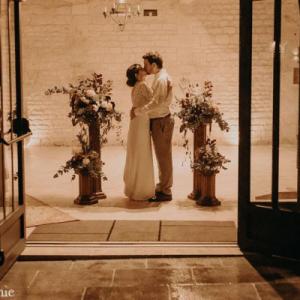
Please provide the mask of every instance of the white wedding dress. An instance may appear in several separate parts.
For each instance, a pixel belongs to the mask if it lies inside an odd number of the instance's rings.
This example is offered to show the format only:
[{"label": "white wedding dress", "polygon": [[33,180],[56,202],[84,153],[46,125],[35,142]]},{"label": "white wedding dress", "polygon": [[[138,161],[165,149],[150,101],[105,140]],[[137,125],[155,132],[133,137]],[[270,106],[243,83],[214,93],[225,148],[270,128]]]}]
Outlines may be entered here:
[{"label": "white wedding dress", "polygon": [[[130,123],[128,135],[126,161],[124,173],[124,179],[125,187],[124,191],[126,196],[132,200],[146,200],[156,195],[155,194],[154,172],[152,150],[150,132],[150,120],[148,114],[144,114],[135,117]],[[150,101],[152,97],[152,89],[148,87],[145,82],[137,82],[132,91],[131,97],[133,106],[136,107],[142,107]]]}]

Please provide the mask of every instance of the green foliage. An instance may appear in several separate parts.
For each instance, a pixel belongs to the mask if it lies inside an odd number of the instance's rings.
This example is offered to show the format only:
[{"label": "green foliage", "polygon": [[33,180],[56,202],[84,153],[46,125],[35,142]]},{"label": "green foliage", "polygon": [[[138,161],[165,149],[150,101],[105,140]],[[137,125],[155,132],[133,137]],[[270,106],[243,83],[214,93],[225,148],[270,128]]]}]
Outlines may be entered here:
[{"label": "green foliage", "polygon": [[182,86],[182,89],[185,95],[183,98],[177,99],[178,105],[179,103],[180,111],[176,114],[181,121],[180,132],[191,130],[192,132],[202,124],[210,124],[213,122],[217,123],[222,131],[229,131],[229,126],[227,122],[223,119],[223,114],[219,110],[218,106],[213,102],[212,97],[212,90],[213,86],[210,81],[205,81],[203,91],[200,91],[198,84],[194,85],[189,84],[186,86]]},{"label": "green foliage", "polygon": [[229,162],[231,161],[227,159],[225,159],[227,158],[217,151],[216,144],[216,140],[212,140],[208,139],[205,145],[197,149],[195,155],[195,160],[192,164],[192,168],[200,172],[202,175],[207,176],[213,175],[219,173],[221,169],[227,170],[225,169],[227,169],[224,165]]},{"label": "green foliage", "polygon": [[209,125],[211,131],[211,123],[216,123],[222,131],[229,131],[229,125],[223,118],[223,112],[222,114],[212,98],[212,90],[213,86],[211,81],[205,81],[203,89],[200,89],[199,84],[191,85],[188,80],[183,79],[181,83],[181,88],[184,94],[183,98],[177,98],[177,102],[179,106],[179,112],[175,114],[181,121],[180,132],[183,133],[184,144],[183,145],[186,150],[186,155],[188,155],[191,162],[191,167],[197,170],[202,174],[207,176],[218,173],[221,169],[225,169],[224,164],[230,162],[226,158],[216,151],[216,141],[208,139],[206,145],[197,150],[195,162],[192,162],[192,154],[189,148],[189,141],[187,135],[189,131],[193,132],[202,125]]},{"label": "green foliage", "polygon": [[88,128],[91,126],[100,126],[100,139],[101,145],[107,143],[107,134],[113,129],[117,129],[117,137],[120,137],[121,126],[117,124],[122,121],[122,114],[115,109],[116,105],[112,98],[112,81],[109,80],[104,83],[102,74],[93,73],[90,77],[79,81],[77,85],[71,84],[67,87],[55,87],[48,89],[45,93],[46,95],[61,94],[69,95],[71,111],[68,116],[71,120],[73,126],[79,126],[80,128],[77,138],[81,146],[81,150],[73,155],[66,163],[54,176],[55,178],[68,172],[73,169],[74,173],[71,180],[75,180],[75,174],[84,173],[94,177],[100,177],[104,180],[107,179],[102,171],[103,161],[101,161],[98,154],[92,150],[89,144],[89,139]]}]

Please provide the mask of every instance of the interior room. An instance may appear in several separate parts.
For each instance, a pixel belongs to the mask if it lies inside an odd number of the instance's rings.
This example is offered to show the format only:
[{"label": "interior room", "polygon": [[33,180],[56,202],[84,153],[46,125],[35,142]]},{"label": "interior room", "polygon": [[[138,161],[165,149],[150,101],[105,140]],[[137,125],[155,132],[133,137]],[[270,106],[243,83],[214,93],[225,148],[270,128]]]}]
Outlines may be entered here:
[{"label": "interior room", "polygon": [[[152,221],[161,222],[176,221],[211,222],[206,226],[216,225],[218,234],[212,238],[217,242],[236,242],[238,171],[238,154],[239,132],[238,124],[239,72],[238,66],[239,46],[239,3],[233,0],[227,2],[216,0],[208,2],[184,0],[172,1],[145,0],[132,7],[140,13],[134,15],[121,26],[115,23],[112,17],[104,14],[113,4],[108,1],[38,1],[32,0],[22,4],[22,50],[24,114],[29,121],[32,134],[25,142],[25,185],[27,209],[26,223],[28,236],[40,225],[82,221],[86,220],[117,221]],[[172,144],[174,177],[172,202],[150,203],[146,201],[131,201],[124,194],[123,176],[126,157],[127,138],[130,120],[131,90],[126,84],[126,69],[134,63],[143,64],[143,55],[150,51],[158,51],[163,58],[165,68],[172,78],[173,99],[171,109],[175,122]],[[80,128],[73,125],[68,115],[71,109],[68,94],[45,95],[48,88],[67,86],[91,76],[94,72],[102,74],[104,81],[112,80],[112,99],[116,104],[115,109],[122,114],[122,120],[108,134],[108,141],[101,148],[101,157],[104,162],[103,171],[108,180],[102,182],[102,189],[107,197],[92,205],[78,205],[73,202],[79,195],[78,175],[73,181],[69,173],[53,179],[54,175],[78,149],[79,144],[76,136]],[[254,1],[253,6],[253,19],[252,82],[253,86],[252,105],[251,151],[253,156],[251,163],[251,201],[270,200],[271,188],[272,156],[273,50],[274,1]],[[180,132],[181,122],[177,115],[180,109],[179,100],[184,99],[187,85],[199,85],[199,90],[203,90],[205,81],[212,81],[212,100],[229,126],[229,132],[221,131],[216,121],[207,127],[207,137],[216,141],[218,151],[230,161],[216,176],[215,192],[221,206],[203,206],[187,197],[193,190],[193,171],[191,167],[194,133],[188,130],[187,137],[190,149],[186,150],[183,132]],[[296,81],[296,69],[299,59],[297,44],[299,36],[299,21],[297,17],[297,1],[289,0],[282,4],[282,74],[280,121],[285,124],[280,131],[280,201],[296,199],[298,92]],[[196,241],[201,233],[197,231],[190,238],[183,234],[183,241]],[[228,240],[224,239],[221,223],[224,228],[229,224],[231,229]],[[154,154],[155,176],[158,181],[158,167]],[[145,78],[150,86],[154,75]],[[191,231],[197,223],[187,223]],[[33,239],[41,238],[38,233]]]},{"label": "interior room", "polygon": [[299,1],[287,0],[0,0],[0,298],[19,299],[196,299],[229,300],[300,299],[300,171],[299,14]]}]

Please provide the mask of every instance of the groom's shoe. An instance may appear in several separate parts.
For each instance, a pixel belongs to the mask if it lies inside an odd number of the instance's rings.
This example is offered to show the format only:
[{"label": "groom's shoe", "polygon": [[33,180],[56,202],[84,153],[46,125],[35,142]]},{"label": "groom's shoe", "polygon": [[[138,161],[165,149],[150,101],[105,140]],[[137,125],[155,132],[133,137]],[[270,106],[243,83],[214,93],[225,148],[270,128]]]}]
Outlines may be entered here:
[{"label": "groom's shoe", "polygon": [[171,201],[172,199],[172,195],[170,194],[166,194],[162,192],[158,192],[157,190],[156,195],[156,199],[157,197],[158,201]]},{"label": "groom's shoe", "polygon": [[157,197],[156,198],[155,196],[150,198],[149,197],[148,202],[160,202]]}]

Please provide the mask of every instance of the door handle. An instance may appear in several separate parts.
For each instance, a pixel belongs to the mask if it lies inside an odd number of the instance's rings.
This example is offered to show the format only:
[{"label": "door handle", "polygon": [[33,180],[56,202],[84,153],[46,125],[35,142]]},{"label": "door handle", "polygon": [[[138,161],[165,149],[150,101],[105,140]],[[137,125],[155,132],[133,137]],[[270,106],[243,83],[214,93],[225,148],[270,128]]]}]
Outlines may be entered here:
[{"label": "door handle", "polygon": [[12,144],[23,140],[28,137],[32,135],[32,132],[27,132],[29,133],[20,136],[9,141],[4,140],[6,139],[0,138],[0,144],[3,143],[3,144],[8,146]]},{"label": "door handle", "polygon": [[8,146],[12,144],[23,140],[31,135],[32,135],[32,133],[29,127],[29,121],[25,118],[17,118],[12,121],[12,131],[11,128],[8,132],[8,133],[12,132],[18,135],[19,136],[9,141],[6,141],[2,136],[0,139],[0,145],[1,143]]}]

